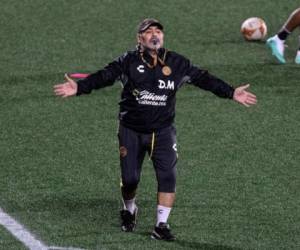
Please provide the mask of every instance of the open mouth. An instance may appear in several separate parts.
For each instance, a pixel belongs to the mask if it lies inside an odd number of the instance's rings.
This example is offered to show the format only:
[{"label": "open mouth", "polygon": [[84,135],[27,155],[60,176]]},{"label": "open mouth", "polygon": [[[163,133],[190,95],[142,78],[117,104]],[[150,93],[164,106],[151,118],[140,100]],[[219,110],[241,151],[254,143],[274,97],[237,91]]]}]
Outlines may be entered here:
[{"label": "open mouth", "polygon": [[154,37],[149,41],[155,46],[160,43],[159,39],[155,37]]}]

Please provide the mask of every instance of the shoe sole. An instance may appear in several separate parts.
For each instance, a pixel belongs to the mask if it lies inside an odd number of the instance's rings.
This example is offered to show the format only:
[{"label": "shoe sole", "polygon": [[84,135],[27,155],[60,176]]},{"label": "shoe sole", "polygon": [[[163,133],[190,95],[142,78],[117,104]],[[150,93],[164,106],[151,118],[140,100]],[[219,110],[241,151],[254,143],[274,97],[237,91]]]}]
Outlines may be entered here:
[{"label": "shoe sole", "polygon": [[161,238],[154,230],[151,235],[151,238],[157,240],[161,240]]},{"label": "shoe sole", "polygon": [[121,229],[123,232],[133,232],[135,230],[135,226],[131,229],[129,229],[124,226],[122,226]]},{"label": "shoe sole", "polygon": [[280,54],[279,53],[276,48],[276,46],[272,40],[268,40],[270,41],[267,41],[267,46],[271,49],[272,53],[272,55],[276,57],[276,58],[281,64],[285,64],[286,62],[283,56]]}]

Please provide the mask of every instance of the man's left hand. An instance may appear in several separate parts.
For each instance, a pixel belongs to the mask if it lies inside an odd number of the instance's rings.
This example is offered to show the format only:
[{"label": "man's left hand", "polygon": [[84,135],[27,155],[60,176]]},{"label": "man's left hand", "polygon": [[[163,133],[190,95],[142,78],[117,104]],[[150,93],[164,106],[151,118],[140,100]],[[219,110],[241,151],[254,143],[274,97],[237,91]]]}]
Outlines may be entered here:
[{"label": "man's left hand", "polygon": [[236,88],[234,92],[233,99],[234,100],[239,103],[247,107],[251,107],[249,106],[254,105],[257,103],[257,99],[255,95],[245,90],[248,88],[249,88],[250,84],[246,84]]}]

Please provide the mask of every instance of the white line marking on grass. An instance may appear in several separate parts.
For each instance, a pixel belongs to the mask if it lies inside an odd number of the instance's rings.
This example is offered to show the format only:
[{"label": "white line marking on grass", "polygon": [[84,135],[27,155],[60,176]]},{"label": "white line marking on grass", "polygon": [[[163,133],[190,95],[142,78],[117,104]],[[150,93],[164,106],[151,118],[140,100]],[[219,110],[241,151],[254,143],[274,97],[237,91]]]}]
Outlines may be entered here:
[{"label": "white line marking on grass", "polygon": [[48,250],[48,247],[42,242],[36,239],[28,230],[9,215],[6,213],[0,208],[0,224],[4,226],[12,235],[20,241],[27,247],[31,250]]},{"label": "white line marking on grass", "polygon": [[17,239],[22,242],[25,246],[31,250],[84,250],[84,249],[69,247],[61,247],[51,246],[49,247],[39,240],[31,233],[24,226],[18,222],[8,214],[3,211],[0,206],[0,225],[1,225],[7,230]]}]

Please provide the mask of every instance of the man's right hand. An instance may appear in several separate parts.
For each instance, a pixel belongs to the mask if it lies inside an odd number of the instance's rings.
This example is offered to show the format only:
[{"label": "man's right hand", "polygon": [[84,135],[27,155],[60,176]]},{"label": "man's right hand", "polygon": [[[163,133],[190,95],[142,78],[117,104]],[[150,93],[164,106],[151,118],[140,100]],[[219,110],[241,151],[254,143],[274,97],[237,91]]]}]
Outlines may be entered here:
[{"label": "man's right hand", "polygon": [[76,95],[78,87],[77,83],[66,74],[65,75],[66,82],[62,83],[63,84],[58,84],[54,86],[54,91],[57,96],[61,96],[64,98],[71,96],[72,96]]}]

